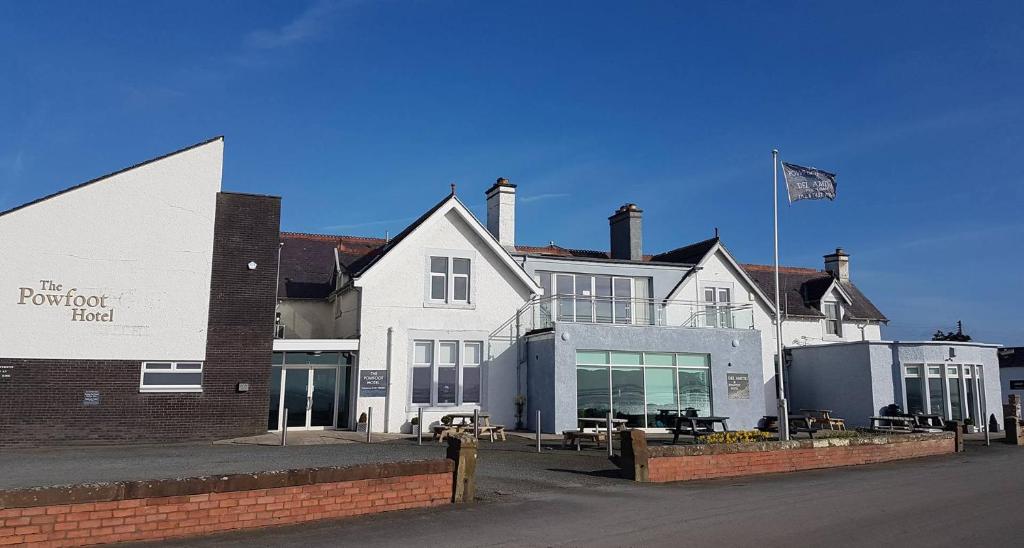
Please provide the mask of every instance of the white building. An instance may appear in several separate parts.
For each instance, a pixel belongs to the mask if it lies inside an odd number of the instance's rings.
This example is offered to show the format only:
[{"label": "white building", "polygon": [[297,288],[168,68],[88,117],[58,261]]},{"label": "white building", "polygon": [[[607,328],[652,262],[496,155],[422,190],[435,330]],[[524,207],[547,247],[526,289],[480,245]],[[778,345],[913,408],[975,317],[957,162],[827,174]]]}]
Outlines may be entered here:
[{"label": "white building", "polygon": [[[284,419],[290,426],[351,428],[372,405],[374,431],[404,431],[422,407],[429,422],[449,413],[483,409],[495,422],[512,426],[542,410],[547,432],[575,426],[576,417],[613,412],[633,426],[663,429],[666,415],[689,407],[732,416],[736,427],[754,427],[761,415],[775,413],[774,281],[765,277],[765,267],[739,264],[716,237],[661,254],[645,255],[642,249],[642,210],[628,203],[609,218],[610,251],[574,250],[553,245],[538,247],[517,245],[515,237],[516,186],[501,178],[488,191],[486,229],[452,194],[393,239],[283,233],[278,315],[278,353],[275,360],[268,427],[276,430]],[[848,255],[839,250],[826,258],[826,270],[787,268],[782,269],[784,335],[786,346],[880,338],[880,324],[887,320],[849,280]],[[318,373],[322,384],[335,384],[334,392],[315,386]],[[335,374],[318,371],[327,366],[339,368]],[[517,396],[529,401],[517,410]],[[605,363],[588,362],[603,354]]]}]

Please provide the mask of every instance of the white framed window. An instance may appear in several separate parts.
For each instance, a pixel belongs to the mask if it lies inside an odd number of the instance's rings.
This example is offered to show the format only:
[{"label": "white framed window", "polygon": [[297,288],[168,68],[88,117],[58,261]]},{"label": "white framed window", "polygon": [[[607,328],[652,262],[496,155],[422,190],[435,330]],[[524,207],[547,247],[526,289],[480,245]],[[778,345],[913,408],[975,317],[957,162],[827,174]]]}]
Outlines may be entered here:
[{"label": "white framed window", "polygon": [[483,346],[483,341],[433,340],[417,340],[413,342],[412,385],[410,401],[413,406],[456,406],[466,404],[477,404],[481,402],[481,369]]},{"label": "white framed window", "polygon": [[203,362],[186,362],[155,361],[142,363],[140,378],[140,392],[202,392],[202,376]]},{"label": "white framed window", "polygon": [[841,337],[842,335],[841,309],[839,302],[825,302],[823,308],[824,308],[825,320],[826,334]]},{"label": "white framed window", "polygon": [[428,297],[427,302],[438,304],[469,305],[472,299],[472,263],[470,258],[462,257],[431,255],[429,261]]}]

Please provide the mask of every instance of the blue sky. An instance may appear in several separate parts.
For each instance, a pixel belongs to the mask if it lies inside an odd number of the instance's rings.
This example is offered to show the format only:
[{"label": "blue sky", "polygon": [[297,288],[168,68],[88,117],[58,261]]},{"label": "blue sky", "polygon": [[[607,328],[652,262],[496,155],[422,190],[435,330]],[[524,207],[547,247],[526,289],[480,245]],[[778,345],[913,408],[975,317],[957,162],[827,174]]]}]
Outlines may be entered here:
[{"label": "blue sky", "polygon": [[623,202],[637,202],[645,211],[645,252],[659,252],[708,237],[718,226],[726,244],[741,262],[771,262],[771,152],[777,146],[783,159],[838,173],[838,200],[781,206],[781,254],[785,264],[820,267],[822,255],[840,245],[851,253],[852,278],[891,319],[887,338],[921,339],[962,319],[974,339],[1024,346],[1021,300],[1024,295],[1024,163],[1024,2],[510,2],[4,2],[0,11],[0,210],[216,135],[226,135],[225,189],[283,195],[283,230],[368,235],[394,234],[448,192],[450,181],[482,219],[484,190],[500,175],[519,184],[518,242],[606,249],[608,215]]}]

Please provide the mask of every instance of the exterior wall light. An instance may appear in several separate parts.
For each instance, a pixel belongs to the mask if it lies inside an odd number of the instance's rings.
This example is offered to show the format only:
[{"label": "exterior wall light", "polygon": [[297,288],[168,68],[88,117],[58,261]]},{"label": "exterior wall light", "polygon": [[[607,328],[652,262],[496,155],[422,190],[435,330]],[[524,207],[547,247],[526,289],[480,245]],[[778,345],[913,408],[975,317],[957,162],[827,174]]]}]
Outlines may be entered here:
[{"label": "exterior wall light", "polygon": [[250,261],[247,266],[249,270],[256,270],[257,266],[257,263],[252,261]]}]

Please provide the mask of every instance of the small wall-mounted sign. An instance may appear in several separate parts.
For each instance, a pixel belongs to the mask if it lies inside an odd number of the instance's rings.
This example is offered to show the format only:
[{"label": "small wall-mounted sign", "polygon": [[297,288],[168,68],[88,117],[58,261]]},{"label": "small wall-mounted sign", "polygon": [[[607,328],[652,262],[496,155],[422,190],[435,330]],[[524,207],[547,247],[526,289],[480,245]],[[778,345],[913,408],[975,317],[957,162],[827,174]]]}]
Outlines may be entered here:
[{"label": "small wall-mounted sign", "polygon": [[96,390],[84,390],[83,405],[86,406],[98,406],[100,402],[100,392]]},{"label": "small wall-mounted sign", "polygon": [[244,393],[249,391],[250,387],[249,383],[238,383],[237,387],[237,391],[240,393]]},{"label": "small wall-mounted sign", "polygon": [[14,369],[14,365],[0,365],[0,383],[11,382],[13,375]]},{"label": "small wall-mounted sign", "polygon": [[749,384],[749,375],[745,373],[727,373],[727,391],[729,399],[750,399]]},{"label": "small wall-mounted sign", "polygon": [[364,370],[360,372],[359,397],[385,397],[387,394],[387,371],[383,370]]}]

